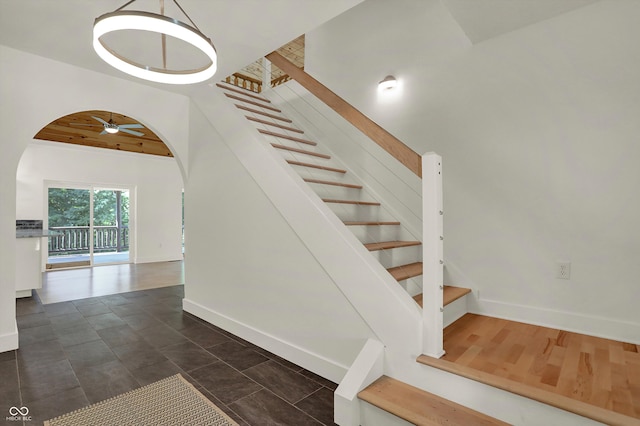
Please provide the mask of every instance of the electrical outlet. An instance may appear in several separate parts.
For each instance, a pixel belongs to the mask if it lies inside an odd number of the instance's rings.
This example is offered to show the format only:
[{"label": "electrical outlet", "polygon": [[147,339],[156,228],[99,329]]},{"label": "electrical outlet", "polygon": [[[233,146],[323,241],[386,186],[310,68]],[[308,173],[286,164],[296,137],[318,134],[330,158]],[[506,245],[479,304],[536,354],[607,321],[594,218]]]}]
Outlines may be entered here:
[{"label": "electrical outlet", "polygon": [[571,275],[571,263],[569,262],[557,262],[556,271],[556,278],[561,279],[569,280]]}]

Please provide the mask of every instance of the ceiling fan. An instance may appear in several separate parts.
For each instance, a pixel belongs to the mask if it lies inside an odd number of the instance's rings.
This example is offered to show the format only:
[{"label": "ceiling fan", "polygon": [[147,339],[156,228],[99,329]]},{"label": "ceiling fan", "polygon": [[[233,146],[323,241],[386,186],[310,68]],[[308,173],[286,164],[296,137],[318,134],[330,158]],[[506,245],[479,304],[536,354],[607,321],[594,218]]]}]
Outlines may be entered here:
[{"label": "ceiling fan", "polygon": [[71,122],[70,125],[87,126],[98,126],[103,127],[103,131],[99,134],[114,134],[120,131],[133,135],[138,136],[144,136],[144,133],[136,131],[130,129],[134,129],[145,128],[142,124],[137,123],[129,124],[125,124],[119,125],[114,122],[112,117],[112,113],[110,113],[110,118],[108,122],[99,117],[95,116],[90,116],[102,124],[95,124],[75,123]]}]

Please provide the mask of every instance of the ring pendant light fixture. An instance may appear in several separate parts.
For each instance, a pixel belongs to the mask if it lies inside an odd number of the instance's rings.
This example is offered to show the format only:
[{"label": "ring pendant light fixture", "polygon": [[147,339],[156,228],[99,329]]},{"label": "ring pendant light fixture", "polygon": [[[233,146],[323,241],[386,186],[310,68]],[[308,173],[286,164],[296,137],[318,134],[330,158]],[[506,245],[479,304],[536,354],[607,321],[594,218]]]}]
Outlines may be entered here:
[{"label": "ring pendant light fixture", "polygon": [[[205,36],[177,2],[173,1],[187,18],[193,26],[184,23],[178,20],[164,15],[164,0],[160,0],[160,6],[161,14],[143,11],[129,11],[121,10],[137,0],[132,0],[112,12],[104,14],[95,19],[93,30],[93,47],[97,54],[108,64],[121,71],[136,77],[154,82],[172,84],[191,84],[207,80],[215,74],[217,67],[217,56],[215,48],[210,39]],[[162,35],[162,50],[163,68],[156,67],[140,64],[119,54],[109,47],[100,37],[113,32],[123,30],[133,30],[154,32]],[[192,45],[203,53],[208,59],[208,63],[200,68],[181,70],[166,69],[166,36],[174,37]]]}]

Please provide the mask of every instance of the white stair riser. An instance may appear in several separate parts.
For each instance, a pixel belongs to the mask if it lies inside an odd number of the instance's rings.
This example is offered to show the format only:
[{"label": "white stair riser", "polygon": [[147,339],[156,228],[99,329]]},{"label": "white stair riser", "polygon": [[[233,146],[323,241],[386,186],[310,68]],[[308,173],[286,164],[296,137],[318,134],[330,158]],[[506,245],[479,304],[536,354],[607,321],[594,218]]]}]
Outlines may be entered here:
[{"label": "white stair riser", "polygon": [[389,268],[416,262],[422,261],[421,252],[421,246],[411,246],[409,247],[403,247],[386,250],[372,251],[372,255],[386,268]]},{"label": "white stair riser", "polygon": [[336,203],[327,203],[327,206],[343,221],[358,221],[366,220],[370,221],[377,220],[382,220],[380,216],[380,210],[379,206],[372,206]]},{"label": "white stair riser", "polygon": [[400,226],[396,225],[389,225],[371,226],[357,225],[355,226],[349,226],[350,231],[364,244],[369,243],[397,240],[400,233]]},{"label": "white stair riser", "polygon": [[344,187],[320,184],[313,183],[309,183],[310,186],[315,193],[321,198],[340,199],[351,200],[356,199],[360,199],[361,194],[361,190],[356,188],[348,188]]}]

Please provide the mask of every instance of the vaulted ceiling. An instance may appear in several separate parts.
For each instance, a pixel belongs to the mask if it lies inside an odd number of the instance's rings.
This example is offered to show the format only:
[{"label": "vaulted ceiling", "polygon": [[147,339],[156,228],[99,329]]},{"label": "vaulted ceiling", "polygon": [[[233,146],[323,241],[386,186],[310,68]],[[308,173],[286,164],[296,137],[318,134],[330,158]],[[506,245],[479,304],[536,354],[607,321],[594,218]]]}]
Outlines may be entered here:
[{"label": "vaulted ceiling", "polygon": [[[212,39],[218,54],[218,71],[213,80],[219,80],[247,66],[268,53],[294,40],[289,46],[294,60],[301,55],[305,38],[300,36],[361,2],[357,0],[179,0],[180,4],[203,33]],[[103,62],[94,52],[92,46],[92,27],[94,19],[123,5],[125,0],[0,0],[0,44],[73,65],[187,95],[200,91],[202,85],[210,82],[187,86],[172,86],[146,82],[123,74]],[[419,0],[442,2],[472,43],[479,43],[500,35],[592,3],[600,0]],[[73,121],[88,123],[92,121],[91,114],[105,118],[105,112],[90,111],[55,120],[38,134],[37,138],[167,156],[172,155],[158,138],[149,131],[142,137],[119,134],[115,135],[100,135],[90,127],[71,125]],[[146,57],[159,56],[161,51],[158,37],[144,38],[145,45],[137,49],[125,43],[120,43],[127,55]],[[159,12],[159,0],[137,0],[126,9]],[[169,45],[167,51],[170,60],[179,61],[183,52]],[[168,15],[182,17],[181,13],[170,0],[165,0]],[[126,122],[133,119],[115,114],[116,119]],[[259,65],[250,65],[256,67],[255,72],[260,72]]]},{"label": "vaulted ceiling", "polygon": [[136,120],[121,114],[96,110],[94,111],[82,111],[59,118],[48,124],[35,135],[36,139],[116,150],[169,157],[173,157],[171,151],[157,135],[149,129],[142,127],[133,130],[143,134],[140,136],[120,131],[114,134],[103,132],[105,126],[99,122],[96,117],[108,122],[112,120],[116,125],[139,124]]}]

